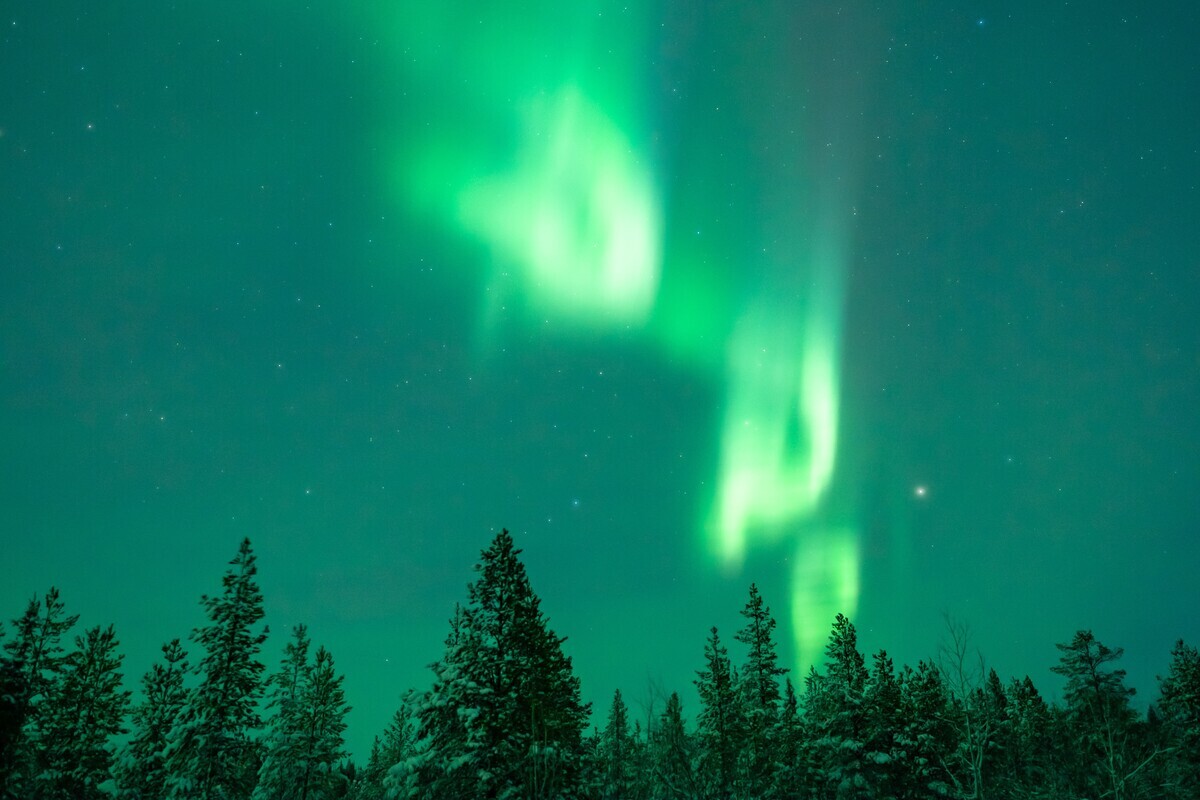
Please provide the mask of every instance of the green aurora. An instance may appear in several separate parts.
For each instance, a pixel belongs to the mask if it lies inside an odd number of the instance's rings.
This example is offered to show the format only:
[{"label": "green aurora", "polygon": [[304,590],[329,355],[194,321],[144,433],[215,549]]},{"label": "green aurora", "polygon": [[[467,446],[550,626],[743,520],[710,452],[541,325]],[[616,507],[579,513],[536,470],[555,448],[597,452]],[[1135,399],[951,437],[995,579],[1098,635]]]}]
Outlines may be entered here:
[{"label": "green aurora", "polygon": [[[851,520],[833,525],[816,520],[835,477],[838,450],[840,325],[845,244],[824,202],[835,202],[831,188],[791,180],[785,204],[749,243],[732,230],[712,254],[703,242],[679,247],[681,235],[664,230],[666,186],[662,186],[650,136],[652,111],[640,89],[647,83],[646,9],[614,8],[609,3],[581,3],[568,13],[557,4],[534,2],[481,10],[476,33],[434,53],[418,77],[436,103],[420,113],[432,120],[420,141],[406,142],[397,156],[400,194],[412,214],[426,215],[450,235],[470,238],[486,250],[490,264],[478,325],[487,330],[498,306],[516,305],[533,328],[640,331],[642,346],[692,365],[724,393],[714,491],[697,538],[724,570],[738,572],[749,549],[781,542],[794,551],[791,607],[796,653],[801,663],[814,663],[823,646],[828,619],[857,611],[859,573],[857,537]],[[404,56],[428,42],[446,43],[451,11],[425,11],[401,19]],[[709,284],[710,272],[695,263],[721,259],[732,274],[750,276],[741,292],[725,295]],[[804,166],[804,143],[794,134],[773,155]],[[712,194],[713,204],[748,205],[735,191]],[[748,172],[762,172],[766,165],[745,164]],[[665,280],[674,291],[658,293]]]},{"label": "green aurora", "polygon": [[9,9],[0,36],[0,403],[0,593],[5,621],[53,584],[83,626],[116,625],[127,688],[203,619],[199,604],[244,536],[255,545],[271,634],[262,659],[276,664],[290,627],[303,622],[346,674],[350,748],[361,760],[407,689],[425,687],[479,550],[502,526],[513,532],[534,585],[597,710],[619,689],[639,714],[660,691],[679,691],[690,721],[708,628],[730,640],[752,580],[780,622],[781,660],[797,683],[820,654],[835,612],[851,614],[863,649],[912,665],[937,653],[943,611],[971,623],[990,666],[1056,692],[1054,645],[1081,627],[1125,651],[1130,683],[1148,703],[1176,638],[1196,642],[1200,453],[1200,152],[1198,6],[1014,2],[1000,9],[948,3],[449,2],[113,4],[66,0]]}]

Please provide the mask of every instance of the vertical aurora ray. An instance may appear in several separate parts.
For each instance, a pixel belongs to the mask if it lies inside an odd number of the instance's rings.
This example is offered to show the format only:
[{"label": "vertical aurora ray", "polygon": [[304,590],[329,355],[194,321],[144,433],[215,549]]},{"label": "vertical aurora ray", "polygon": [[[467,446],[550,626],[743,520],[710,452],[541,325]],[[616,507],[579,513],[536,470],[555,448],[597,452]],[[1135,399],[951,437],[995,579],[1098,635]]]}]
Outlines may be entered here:
[{"label": "vertical aurora ray", "polygon": [[[410,8],[401,21],[404,69],[426,104],[410,112],[418,130],[399,147],[396,175],[407,210],[485,253],[478,327],[490,334],[501,309],[532,327],[554,320],[557,330],[640,331],[646,346],[705,375],[725,389],[713,494],[700,511],[700,535],[717,565],[735,573],[752,550],[791,547],[792,626],[796,656],[804,665],[817,657],[834,615],[856,611],[859,589],[858,541],[854,526],[828,509],[837,467],[844,230],[835,220],[842,174],[831,164],[807,164],[796,118],[784,122],[770,110],[793,86],[749,87],[722,130],[687,129],[689,179],[661,175],[653,160],[649,95],[652,63],[650,6],[612,8],[592,1],[566,5],[527,0],[500,11],[480,2],[453,14],[436,6]],[[733,50],[747,75],[795,75],[786,50],[768,52],[757,43],[776,34],[773,21],[764,14],[762,36],[746,36]],[[669,216],[673,210],[690,218],[729,220],[713,237],[698,238]],[[718,42],[730,40],[723,19],[709,20]],[[668,207],[663,197],[683,192],[689,195]]]},{"label": "vertical aurora ray", "polygon": [[[849,526],[820,524],[823,502],[834,479],[838,438],[841,263],[837,247],[798,248],[811,259],[798,270],[787,263],[784,275],[804,274],[803,290],[761,296],[749,304],[729,340],[726,382],[727,399],[722,422],[718,486],[707,528],[710,544],[726,569],[739,570],[747,550],[789,538],[794,540],[791,610],[796,657],[807,660],[819,654],[831,621],[837,613],[854,614],[858,597],[858,552],[856,535]],[[776,274],[775,289],[795,283]]]}]

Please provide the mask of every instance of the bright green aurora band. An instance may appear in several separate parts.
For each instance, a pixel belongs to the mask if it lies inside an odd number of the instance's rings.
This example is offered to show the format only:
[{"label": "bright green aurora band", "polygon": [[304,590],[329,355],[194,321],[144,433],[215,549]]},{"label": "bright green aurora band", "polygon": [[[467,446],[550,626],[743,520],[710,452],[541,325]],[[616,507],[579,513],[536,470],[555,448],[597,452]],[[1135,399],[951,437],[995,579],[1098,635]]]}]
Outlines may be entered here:
[{"label": "bright green aurora band", "polygon": [[[401,33],[404,74],[426,126],[417,139],[405,141],[396,166],[404,202],[411,212],[487,248],[492,261],[480,314],[484,331],[499,306],[519,307],[531,326],[553,321],[557,330],[641,330],[647,345],[718,380],[726,392],[714,494],[701,517],[703,539],[723,569],[738,570],[749,550],[782,541],[794,547],[791,598],[792,627],[798,663],[815,661],[835,613],[854,614],[859,591],[858,539],[852,525],[829,524],[823,505],[834,477],[838,446],[839,358],[842,260],[839,231],[827,224],[806,237],[796,233],[823,217],[812,190],[775,219],[770,248],[711,245],[721,252],[705,252],[706,240],[672,228],[663,184],[655,172],[645,81],[649,19],[637,12],[588,2],[554,5],[533,2],[451,11],[442,4],[407,4],[403,19],[393,21]],[[744,292],[724,290],[742,275],[760,275],[762,285]],[[713,268],[729,250],[740,254],[720,268]],[[746,251],[765,263],[746,265]],[[684,204],[715,203],[701,196]]]}]

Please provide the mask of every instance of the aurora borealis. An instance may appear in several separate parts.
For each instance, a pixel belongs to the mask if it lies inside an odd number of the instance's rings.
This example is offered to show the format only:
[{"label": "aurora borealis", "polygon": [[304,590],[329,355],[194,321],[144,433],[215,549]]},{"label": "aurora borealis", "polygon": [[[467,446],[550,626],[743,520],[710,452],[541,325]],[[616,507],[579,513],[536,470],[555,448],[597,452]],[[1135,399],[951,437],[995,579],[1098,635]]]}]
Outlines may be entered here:
[{"label": "aurora borealis", "polygon": [[362,751],[407,687],[422,685],[478,551],[500,526],[513,530],[555,629],[565,634],[588,699],[643,693],[650,682],[689,691],[708,626],[733,629],[749,581],[757,581],[789,641],[784,660],[802,676],[839,611],[853,616],[865,645],[913,662],[935,649],[944,611],[969,621],[997,671],[1044,680],[1058,642],[1082,626],[1126,650],[1130,682],[1149,695],[1175,638],[1197,638],[1200,484],[1199,120],[1190,109],[1200,78],[1191,49],[1200,15],[1185,4],[1152,11],[1023,3],[1001,9],[899,5],[543,3],[211,4],[200,7],[54,5],[7,12],[0,89],[0,182],[5,200],[0,331],[6,620],[52,583],[85,624],[116,623],[131,687],[164,641],[186,634],[244,534],[258,551],[274,661],[290,625],[304,621],[347,674],[352,747]]}]

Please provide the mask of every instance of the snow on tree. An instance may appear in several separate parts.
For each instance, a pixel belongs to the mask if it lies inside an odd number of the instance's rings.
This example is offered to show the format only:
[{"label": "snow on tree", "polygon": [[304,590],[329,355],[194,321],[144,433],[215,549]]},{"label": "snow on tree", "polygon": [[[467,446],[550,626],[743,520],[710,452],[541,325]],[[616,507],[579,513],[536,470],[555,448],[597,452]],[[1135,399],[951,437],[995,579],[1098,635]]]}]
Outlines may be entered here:
[{"label": "snow on tree", "polygon": [[599,793],[602,800],[629,800],[633,794],[634,774],[634,740],[629,728],[627,708],[621,696],[620,691],[616,689],[607,722],[599,743],[599,755],[601,763],[601,784]]},{"label": "snow on tree", "polygon": [[1173,788],[1176,797],[1200,797],[1200,652],[1179,640],[1173,647],[1167,677],[1160,679],[1161,696],[1158,706],[1169,738],[1175,745],[1164,769],[1166,780]]},{"label": "snow on tree", "polygon": [[429,798],[469,797],[490,798],[572,796],[577,790],[583,753],[582,734],[589,708],[580,701],[579,682],[561,648],[563,640],[550,630],[510,534],[505,530],[497,535],[476,566],[477,580],[468,586],[468,605],[456,611],[442,660],[434,665],[435,682],[418,707],[418,740],[415,754],[389,777],[399,796]]},{"label": "snow on tree", "polygon": [[127,731],[123,724],[131,692],[121,689],[122,675],[119,671],[123,656],[116,652],[118,644],[112,625],[106,628],[95,627],[75,639],[76,649],[64,659],[61,689],[49,705],[39,749],[40,772],[33,780],[31,797],[68,798],[75,800],[97,800],[109,794],[100,787],[109,779],[113,759],[108,740]]},{"label": "snow on tree", "polygon": [[705,647],[705,668],[697,672],[696,684],[700,699],[701,709],[697,722],[697,737],[701,748],[700,759],[701,782],[707,795],[722,800],[734,797],[737,786],[737,768],[743,733],[743,713],[736,686],[736,676],[731,666],[727,650],[721,643],[717,627],[713,627]]},{"label": "snow on tree", "polygon": [[[409,759],[414,755],[416,738],[416,723],[413,712],[413,698],[411,692],[404,699],[381,737],[375,736],[366,767],[359,774],[348,795],[353,800],[384,800],[388,790],[394,788],[399,794]],[[388,774],[395,767],[397,780],[389,783]]]},{"label": "snow on tree", "polygon": [[165,751],[169,733],[175,725],[186,699],[184,676],[187,671],[186,653],[177,638],[162,646],[164,662],[156,664],[142,678],[143,700],[132,712],[132,736],[121,752],[113,771],[121,797],[133,800],[140,798],[159,798],[164,795],[166,783]]},{"label": "snow on tree", "polygon": [[11,739],[0,750],[0,789],[14,797],[31,797],[34,790],[31,781],[42,772],[43,742],[51,711],[58,697],[66,658],[63,654],[62,637],[77,623],[78,615],[67,615],[57,589],[52,586],[40,602],[36,597],[31,599],[23,616],[13,621],[14,637],[3,644],[6,653],[5,682],[15,694],[5,695]]},{"label": "snow on tree", "polygon": [[1064,695],[1067,728],[1076,745],[1075,750],[1077,757],[1071,769],[1073,788],[1080,794],[1102,795],[1118,800],[1132,796],[1141,772],[1157,756],[1156,752],[1145,752],[1135,727],[1136,715],[1129,702],[1136,691],[1124,684],[1125,671],[1108,666],[1123,656],[1123,648],[1111,649],[1099,642],[1089,630],[1079,630],[1069,644],[1056,644],[1062,654],[1059,664],[1050,669],[1067,679]]},{"label": "snow on tree", "polygon": [[653,780],[651,784],[652,796],[657,800],[697,797],[700,793],[695,766],[695,744],[693,738],[687,733],[680,699],[678,693],[672,693],[668,699],[658,725],[651,739]]},{"label": "snow on tree", "polygon": [[740,770],[743,774],[742,789],[751,796],[761,798],[771,797],[774,790],[772,778],[777,758],[775,736],[779,713],[780,695],[779,678],[787,673],[787,669],[779,667],[773,634],[776,624],[756,585],[751,583],[748,602],[741,612],[747,623],[735,636],[735,640],[748,646],[748,658],[740,674],[739,687],[744,714],[744,734],[741,741]]},{"label": "snow on tree", "polygon": [[259,755],[254,733],[260,726],[257,705],[262,692],[263,663],[257,659],[267,635],[267,629],[253,630],[264,616],[262,595],[255,580],[257,570],[249,539],[243,540],[223,579],[222,594],[201,599],[209,623],[192,631],[192,639],[204,649],[204,656],[195,669],[200,684],[192,690],[168,739],[168,797],[174,800],[218,800],[248,796],[256,783]]},{"label": "snow on tree", "polygon": [[868,679],[863,657],[858,650],[855,628],[847,617],[837,614],[826,649],[827,660],[825,675],[813,675],[808,688],[815,696],[805,705],[811,739],[809,743],[813,778],[825,796],[844,798],[867,797],[869,793],[864,767],[865,741],[869,729],[864,695]]}]

